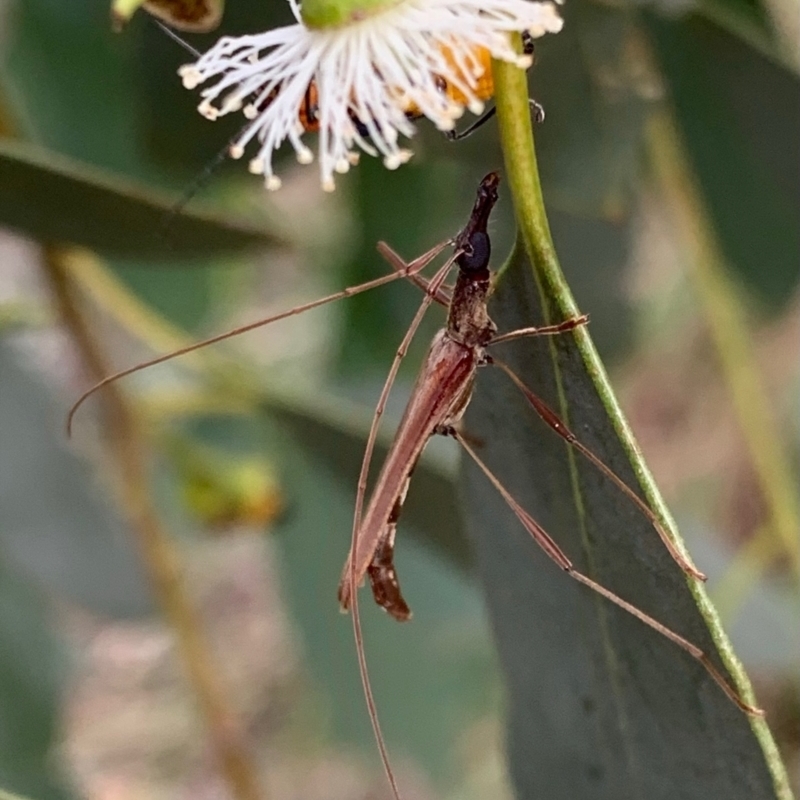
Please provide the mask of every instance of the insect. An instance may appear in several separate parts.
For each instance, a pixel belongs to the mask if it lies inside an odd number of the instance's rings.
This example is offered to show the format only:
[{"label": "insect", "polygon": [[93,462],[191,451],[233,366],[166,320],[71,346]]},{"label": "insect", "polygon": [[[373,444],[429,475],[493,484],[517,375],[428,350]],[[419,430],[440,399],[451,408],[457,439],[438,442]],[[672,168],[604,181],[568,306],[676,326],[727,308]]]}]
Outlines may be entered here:
[{"label": "insect", "polygon": [[[697,579],[705,578],[676,548],[652,511],[602,460],[577,440],[572,431],[507,365],[490,354],[492,346],[526,337],[563,334],[587,323],[587,316],[577,316],[552,325],[523,328],[499,334],[486,309],[493,282],[490,270],[491,243],[487,228],[490,213],[497,201],[499,176],[492,172],[482,180],[472,212],[464,229],[451,241],[442,243],[408,264],[389,247],[381,243],[378,248],[393,268],[392,273],[156,358],[109,376],[82,395],[69,412],[68,429],[79,406],[94,392],[121,377],[241,333],[404,277],[423,289],[426,296],[399,347],[379,399],[368,438],[358,484],[351,545],[339,585],[338,596],[342,610],[351,610],[359,664],[370,716],[384,767],[396,797],[399,793],[381,731],[367,671],[357,603],[357,588],[367,578],[376,602],[398,621],[409,620],[411,613],[401,591],[394,564],[394,550],[397,524],[415,465],[433,434],[455,438],[501,495],[534,541],[564,572],[665,637],[698,661],[731,701],[747,714],[760,715],[764,713],[744,701],[699,647],[578,570],[556,542],[511,495],[482,460],[477,447],[459,428],[459,422],[468,404],[479,368],[494,365],[501,369],[521,391],[529,404],[548,426],[613,482],[640,510],[653,525],[675,562],[689,575]],[[434,301],[448,307],[447,324],[433,340],[389,452],[362,517],[369,465],[376,440],[378,424],[400,363],[425,311]],[[429,281],[419,273],[451,243],[455,252]],[[459,272],[452,291],[445,287],[445,279],[454,265]]]},{"label": "insect", "polygon": [[[312,79],[302,99],[298,113],[298,122],[305,132],[314,133],[319,131],[320,123],[319,119],[318,92],[316,81]],[[476,48],[473,55],[476,63],[480,66],[481,74],[472,88],[477,99],[484,102],[490,100],[494,95],[494,84],[491,66],[491,53],[485,48]],[[494,116],[496,112],[493,106],[463,131],[450,130],[445,132],[445,136],[451,141],[457,141],[468,137]],[[451,84],[443,77],[436,75],[435,79],[438,90],[456,104],[464,106],[468,99],[459,88]],[[369,128],[351,109],[350,118],[359,135],[365,139],[370,139]],[[404,109],[406,117],[414,122],[424,115],[412,101]],[[523,33],[523,55],[534,56],[534,39],[527,33]],[[535,100],[529,99],[536,122],[544,122],[545,115],[543,107]],[[277,88],[263,102],[257,111],[263,110],[275,99]],[[444,59],[449,60],[448,53],[445,47],[443,53]]]}]

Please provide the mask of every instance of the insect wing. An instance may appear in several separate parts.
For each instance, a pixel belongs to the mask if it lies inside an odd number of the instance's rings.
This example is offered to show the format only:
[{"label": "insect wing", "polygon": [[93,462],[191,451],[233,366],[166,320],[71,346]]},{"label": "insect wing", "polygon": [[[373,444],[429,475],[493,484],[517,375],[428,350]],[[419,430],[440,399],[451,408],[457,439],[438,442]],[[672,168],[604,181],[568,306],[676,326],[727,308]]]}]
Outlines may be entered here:
[{"label": "insect wing", "polygon": [[[339,600],[343,609],[349,609],[352,589],[350,580],[354,577],[356,585],[360,584],[374,557],[377,547],[385,537],[388,525],[396,523],[411,473],[428,440],[438,426],[446,423],[462,410],[470,394],[478,356],[475,350],[456,343],[442,331],[434,339],[416,383],[386,460],[382,468],[360,527],[356,552],[349,554],[339,586]],[[351,566],[352,558],[356,562],[354,575]]]}]

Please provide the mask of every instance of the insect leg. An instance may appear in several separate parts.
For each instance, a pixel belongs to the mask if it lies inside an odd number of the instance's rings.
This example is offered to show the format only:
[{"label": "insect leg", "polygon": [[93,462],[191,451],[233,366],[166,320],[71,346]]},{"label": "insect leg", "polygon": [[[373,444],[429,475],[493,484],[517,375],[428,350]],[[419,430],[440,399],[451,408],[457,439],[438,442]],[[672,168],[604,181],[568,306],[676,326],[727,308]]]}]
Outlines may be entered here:
[{"label": "insect leg", "polygon": [[468,137],[481,127],[487,122],[495,116],[497,107],[493,106],[486,111],[475,121],[462,131],[453,130],[445,131],[443,136],[450,141],[459,141]]},{"label": "insect leg", "polygon": [[66,423],[67,434],[71,435],[72,422],[79,407],[94,393],[105,386],[129,375],[151,366],[157,365],[232,337],[343,298],[349,297],[391,282],[402,277],[412,277],[426,266],[450,243],[444,241],[418,258],[394,272],[321,298],[258,321],[250,323],[162,355],[117,372],[103,379],[82,394],[69,410]]},{"label": "insect leg", "polygon": [[674,561],[688,574],[700,580],[705,580],[706,576],[695,567],[678,549],[658,519],[649,507],[619,476],[588,448],[583,444],[560,417],[537,395],[529,389],[508,365],[498,359],[491,359],[491,363],[503,370],[520,390],[541,419],[556,433],[579,452],[620,489],[639,509],[652,524]]},{"label": "insect leg", "polygon": [[[476,120],[466,128],[460,131],[454,130],[445,131],[444,136],[449,141],[460,141],[470,136],[492,118],[496,113],[496,107],[494,106],[485,112]],[[533,119],[538,124],[544,123],[545,113],[543,106],[533,98],[528,99],[530,109],[533,113]]]},{"label": "insect leg", "polygon": [[589,319],[588,314],[573,317],[557,324],[542,326],[526,327],[493,337],[489,344],[490,345],[511,341],[521,338],[542,335],[553,335],[569,331],[587,324]]},{"label": "insect leg", "polygon": [[[380,241],[377,246],[377,250],[396,272],[402,272],[407,271],[408,266],[404,260],[387,243]],[[425,277],[418,274],[411,274],[408,279],[415,285],[423,291],[427,293],[431,282]],[[446,307],[450,305],[451,295],[443,288],[439,288],[434,297],[435,301]]]},{"label": "insect leg", "polygon": [[755,716],[763,716],[764,711],[745,702],[717,669],[703,651],[694,644],[584,574],[574,569],[572,563],[549,535],[517,502],[473,449],[456,430],[452,429],[449,434],[458,441],[495,487],[534,540],[554,562],[571,577],[604,597],[671,641],[699,662],[710,676],[733,702],[745,713]]}]

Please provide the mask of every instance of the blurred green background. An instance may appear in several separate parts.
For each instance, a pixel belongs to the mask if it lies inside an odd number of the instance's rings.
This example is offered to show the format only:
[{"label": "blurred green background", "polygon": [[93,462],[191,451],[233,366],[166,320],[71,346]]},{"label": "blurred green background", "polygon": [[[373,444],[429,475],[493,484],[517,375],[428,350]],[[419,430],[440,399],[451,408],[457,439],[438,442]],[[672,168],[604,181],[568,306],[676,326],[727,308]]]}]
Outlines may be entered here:
[{"label": "blurred green background", "polygon": [[[0,4],[0,724],[0,787],[34,799],[228,797],[171,631],[149,586],[108,426],[96,405],[80,411],[71,443],[64,434],[65,409],[95,377],[75,329],[58,322],[72,301],[106,367],[119,367],[384,272],[374,244],[382,238],[409,259],[459,229],[481,175],[503,164],[494,123],[454,145],[422,122],[412,163],[391,174],[368,156],[325,197],[315,167],[298,167],[290,152],[278,164],[285,188],[271,196],[235,161],[204,172],[237,129],[237,119],[208,123],[175,73],[190,57],[140,12],[120,34],[111,33],[107,0],[7,0]],[[766,480],[797,486],[800,233],[800,98],[796,0],[608,4],[569,0],[563,33],[538,42],[530,89],[548,115],[536,133],[548,211],[562,264],[650,465],[709,583],[735,645],[753,679],[795,783],[800,769],[798,549],[778,533]],[[349,622],[335,608],[335,587],[347,547],[360,449],[381,380],[420,297],[413,287],[394,285],[291,320],[125,381],[121,402],[135,414],[149,490],[208,641],[210,679],[222,692],[270,797],[383,797],[385,791],[361,695]],[[411,797],[511,797],[503,763],[502,692],[488,627],[458,518],[454,452],[444,444],[419,468],[404,517],[400,564],[415,624],[396,627],[363,601],[368,655],[387,734]],[[697,250],[678,227],[656,117],[675,126],[706,213],[699,223],[720,247],[718,281],[698,279]],[[220,30],[186,38],[202,51],[222,33],[248,33],[292,20],[282,1],[229,0]],[[387,416],[396,421],[428,338],[417,336]],[[514,240],[510,204],[504,196],[492,224],[498,262]],[[736,399],[736,374],[769,400],[764,417]],[[780,452],[768,478],[754,451],[776,431]],[[721,320],[740,331],[746,350],[717,334]],[[179,214],[170,211],[186,190],[197,190]],[[426,324],[429,335],[442,321],[435,311]]]}]

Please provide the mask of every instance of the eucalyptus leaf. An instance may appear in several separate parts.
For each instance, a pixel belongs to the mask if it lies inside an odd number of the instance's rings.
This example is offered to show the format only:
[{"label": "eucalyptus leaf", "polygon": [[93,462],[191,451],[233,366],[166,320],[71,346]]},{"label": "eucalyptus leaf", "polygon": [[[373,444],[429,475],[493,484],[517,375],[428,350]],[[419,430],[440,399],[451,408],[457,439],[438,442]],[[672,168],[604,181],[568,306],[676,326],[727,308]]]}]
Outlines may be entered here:
[{"label": "eucalyptus leaf", "polygon": [[[700,665],[670,641],[567,577],[538,549],[499,495],[473,463],[466,463],[462,488],[464,512],[484,587],[507,685],[509,714],[508,755],[518,798],[581,798],[719,798],[749,800],[791,796],[765,721],[748,717],[728,699]],[[484,443],[479,453],[516,499],[551,534],[579,569],[701,647],[725,675],[736,660],[701,587],[689,585],[649,522],[617,488],[580,457],[571,457],[565,443],[540,421],[516,387],[497,369],[481,375],[465,421],[467,434]],[[577,342],[583,333],[504,344],[495,350],[539,396],[565,416],[578,437],[639,493],[652,486],[639,456],[620,432],[618,410],[597,367]],[[545,288],[541,295],[523,247],[517,246],[490,310],[501,331],[535,325],[564,312],[560,298]]]},{"label": "eucalyptus leaf", "polygon": [[49,388],[18,363],[14,352],[7,342],[0,340],[0,428],[3,432],[0,453],[0,507],[2,514],[0,545],[9,563],[19,566],[51,592],[64,595],[97,613],[121,617],[139,616],[152,611],[150,592],[132,539],[125,524],[108,498],[92,478],[90,465],[69,449],[63,427],[66,410],[63,405],[52,403]]},{"label": "eucalyptus leaf", "polygon": [[[57,734],[57,724],[65,663],[61,646],[52,631],[44,598],[25,580],[11,570],[9,565],[0,560],[0,784],[16,791],[29,793],[38,800],[67,800],[69,794],[63,788],[49,763]],[[0,799],[23,800],[0,790]]]},{"label": "eucalyptus leaf", "polygon": [[0,788],[0,800],[32,800],[32,798],[26,797],[15,793],[13,794]]},{"label": "eucalyptus leaf", "polygon": [[193,211],[174,214],[175,197],[150,189],[122,177],[31,144],[6,139],[0,141],[0,223],[19,230],[39,241],[79,244],[119,256],[161,258],[210,254],[282,243],[281,237],[269,231],[268,225],[249,222],[239,217]]},{"label": "eucalyptus leaf", "polygon": [[649,14],[644,16],[668,85],[678,124],[729,265],[755,296],[775,310],[786,306],[795,294],[800,277],[800,209],[797,188],[800,172],[800,79],[797,74],[705,19],[692,14],[671,21]]}]

